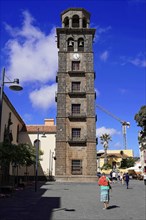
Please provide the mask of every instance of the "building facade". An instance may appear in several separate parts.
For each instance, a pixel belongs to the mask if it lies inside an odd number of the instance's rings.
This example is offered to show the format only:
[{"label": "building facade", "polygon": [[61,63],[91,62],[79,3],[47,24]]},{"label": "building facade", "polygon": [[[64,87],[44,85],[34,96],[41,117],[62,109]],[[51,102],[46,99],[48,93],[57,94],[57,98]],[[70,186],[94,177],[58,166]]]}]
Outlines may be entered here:
[{"label": "building facade", "polygon": [[18,144],[19,142],[19,135],[22,129],[25,125],[24,121],[22,119],[14,107],[11,103],[7,96],[6,96],[4,92],[3,97],[2,113],[1,124],[0,141],[1,142],[2,142],[6,139],[10,138],[10,142],[13,144]]},{"label": "building facade", "polygon": [[[55,153],[56,137],[56,126],[54,120],[55,119],[45,119],[43,125],[26,125],[8,98],[4,92],[3,97],[2,114],[1,127],[1,131],[0,142],[8,141],[13,144],[17,145],[22,143],[24,144],[28,144],[30,147],[34,145],[34,141],[39,137],[40,143],[40,149],[42,152],[41,159],[38,163],[38,179],[42,179],[45,180],[51,178],[49,179],[54,179],[55,173],[55,161],[56,157]],[[19,179],[26,180],[34,180],[35,172],[35,168],[34,166],[26,167],[22,167],[11,164],[10,163],[10,168],[9,173],[11,177],[15,175],[15,176],[19,176]],[[0,183],[2,178],[1,166],[0,169]],[[43,134],[45,134],[45,138],[44,136]]]},{"label": "building facade", "polygon": [[145,176],[146,174],[146,146],[142,144],[141,143],[139,147],[140,151],[140,159],[142,170],[142,172]]},{"label": "building facade", "polygon": [[[27,144],[31,146],[35,146],[35,142],[38,138],[39,140],[39,149],[41,150],[42,154],[39,158],[38,165],[38,179],[41,180],[51,180],[55,179],[55,162],[56,158],[55,149],[56,130],[56,126],[54,122],[54,119],[45,119],[43,125],[26,125],[26,127],[21,131],[20,136],[20,143],[23,143]],[[23,176],[28,175],[26,176],[31,177],[35,176],[35,171],[34,166],[29,166],[31,167],[27,167],[27,171],[25,167],[20,167],[19,172],[19,176]]]},{"label": "building facade", "polygon": [[[107,150],[107,154],[108,164],[111,165],[111,169],[113,170],[117,170],[120,169],[121,171],[120,167],[122,159],[129,158],[129,157],[133,158],[134,156],[133,150],[131,149],[127,149],[127,150]],[[102,151],[97,151],[97,171],[100,172],[102,171],[102,168],[104,164],[105,153],[103,149]],[[121,151],[122,151],[122,155],[121,152]]]},{"label": "building facade", "polygon": [[90,13],[82,8],[71,8],[62,12],[61,15],[62,27],[57,29],[57,45],[59,50],[58,55],[58,61],[59,59],[57,78],[58,88],[56,97],[57,105],[57,115],[56,124],[57,128],[56,135],[56,179],[59,181],[65,180],[72,181],[95,181],[97,168],[96,159],[96,127],[95,104],[95,100],[96,96],[94,86],[94,81],[95,77],[93,59],[93,42],[95,31],[96,30],[90,27]]}]

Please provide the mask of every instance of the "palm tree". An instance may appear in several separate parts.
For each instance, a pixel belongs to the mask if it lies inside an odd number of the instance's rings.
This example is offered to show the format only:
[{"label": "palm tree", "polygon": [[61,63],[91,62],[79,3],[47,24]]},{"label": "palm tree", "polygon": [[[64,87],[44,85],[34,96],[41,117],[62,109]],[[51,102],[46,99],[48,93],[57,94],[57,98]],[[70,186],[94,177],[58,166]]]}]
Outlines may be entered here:
[{"label": "palm tree", "polygon": [[102,134],[100,137],[101,143],[103,146],[105,152],[104,163],[105,164],[107,164],[108,160],[107,159],[107,153],[108,145],[109,141],[112,141],[111,136],[109,134],[105,133],[106,134]]}]

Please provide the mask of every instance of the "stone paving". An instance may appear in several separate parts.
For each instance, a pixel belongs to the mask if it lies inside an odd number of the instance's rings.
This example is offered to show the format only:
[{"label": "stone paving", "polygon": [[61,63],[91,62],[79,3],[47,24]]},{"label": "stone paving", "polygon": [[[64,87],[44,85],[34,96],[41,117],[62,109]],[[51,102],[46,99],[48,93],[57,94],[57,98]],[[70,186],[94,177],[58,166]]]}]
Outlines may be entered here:
[{"label": "stone paving", "polygon": [[43,184],[38,186],[37,193],[34,189],[34,186],[26,187],[26,189],[19,191],[15,191],[11,198],[0,198],[0,220],[56,220],[112,220],[146,220],[146,186],[143,181],[135,180],[130,180],[129,189],[127,189],[125,185],[123,185],[119,182],[112,184],[112,190],[110,193],[110,205],[108,210],[103,210],[103,205],[100,201],[100,191],[99,186],[95,183],[71,183],[67,182],[63,183],[55,182],[47,182]]}]

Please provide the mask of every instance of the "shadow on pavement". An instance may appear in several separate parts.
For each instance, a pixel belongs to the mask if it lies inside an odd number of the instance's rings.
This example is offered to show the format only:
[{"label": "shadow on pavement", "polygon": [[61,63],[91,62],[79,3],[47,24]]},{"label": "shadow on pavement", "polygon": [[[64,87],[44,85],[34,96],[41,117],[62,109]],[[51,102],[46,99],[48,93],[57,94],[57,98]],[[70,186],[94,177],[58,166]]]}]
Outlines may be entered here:
[{"label": "shadow on pavement", "polygon": [[23,190],[14,192],[12,196],[13,197],[5,198],[0,198],[0,220],[17,220],[15,219],[24,220],[51,220],[52,214],[54,208],[60,208],[60,197],[55,197],[43,196],[47,189],[43,189],[39,187],[37,192],[35,192],[34,187],[34,185]]},{"label": "shadow on pavement", "polygon": [[109,205],[108,209],[120,208],[120,206],[114,205],[110,206]]},{"label": "shadow on pavement", "polygon": [[59,211],[62,210],[72,212],[77,210],[70,208],[56,208],[58,209],[54,209],[53,212]]}]

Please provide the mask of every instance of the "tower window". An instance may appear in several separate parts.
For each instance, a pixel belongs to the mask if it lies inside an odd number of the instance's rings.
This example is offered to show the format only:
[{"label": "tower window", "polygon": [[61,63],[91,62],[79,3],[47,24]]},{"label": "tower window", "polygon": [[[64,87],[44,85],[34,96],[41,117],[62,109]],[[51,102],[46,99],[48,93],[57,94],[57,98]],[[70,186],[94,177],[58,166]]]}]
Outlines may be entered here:
[{"label": "tower window", "polygon": [[78,39],[78,51],[84,51],[84,40],[85,39],[82,38]]},{"label": "tower window", "polygon": [[73,61],[72,64],[72,70],[74,71],[78,71],[80,68],[80,62],[78,61]]},{"label": "tower window", "polygon": [[85,18],[83,18],[83,22],[82,26],[83,24],[83,28],[87,28],[87,19]]},{"label": "tower window", "polygon": [[72,112],[73,116],[75,114],[80,114],[80,104],[72,104]]},{"label": "tower window", "polygon": [[73,38],[69,38],[67,42],[68,50],[69,51],[74,51],[74,39]]},{"label": "tower window", "polygon": [[81,129],[79,128],[73,128],[72,131],[72,138],[75,139],[73,138],[77,139],[75,138],[80,138]]},{"label": "tower window", "polygon": [[79,26],[79,16],[78,15],[74,15],[72,19],[72,27],[78,28]]},{"label": "tower window", "polygon": [[65,17],[64,22],[64,27],[69,27],[69,18],[67,17]]},{"label": "tower window", "polygon": [[71,173],[74,175],[81,175],[82,173],[82,160],[72,160]]},{"label": "tower window", "polygon": [[79,91],[80,91],[80,82],[72,82],[72,92]]}]

